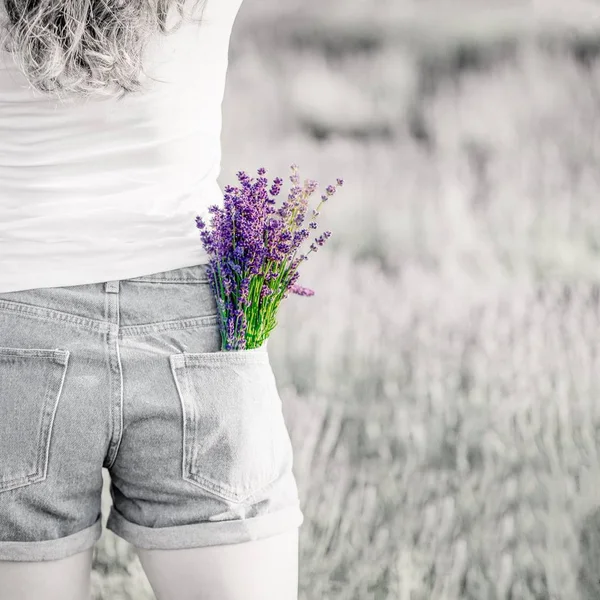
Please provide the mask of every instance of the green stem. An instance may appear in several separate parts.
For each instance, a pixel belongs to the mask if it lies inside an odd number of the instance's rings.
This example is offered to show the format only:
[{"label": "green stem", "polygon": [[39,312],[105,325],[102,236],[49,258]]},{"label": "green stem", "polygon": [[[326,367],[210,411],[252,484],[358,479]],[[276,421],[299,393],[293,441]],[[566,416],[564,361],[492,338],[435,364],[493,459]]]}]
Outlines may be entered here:
[{"label": "green stem", "polygon": [[[226,310],[221,306],[219,306],[219,310],[221,317],[221,326],[220,330],[221,336],[221,346],[222,350],[225,350],[227,338],[227,334],[225,325],[227,317]],[[223,303],[225,303],[225,292],[222,279],[222,275],[220,267],[220,261],[216,260],[218,273],[217,281],[220,291],[220,296],[223,300]]]}]

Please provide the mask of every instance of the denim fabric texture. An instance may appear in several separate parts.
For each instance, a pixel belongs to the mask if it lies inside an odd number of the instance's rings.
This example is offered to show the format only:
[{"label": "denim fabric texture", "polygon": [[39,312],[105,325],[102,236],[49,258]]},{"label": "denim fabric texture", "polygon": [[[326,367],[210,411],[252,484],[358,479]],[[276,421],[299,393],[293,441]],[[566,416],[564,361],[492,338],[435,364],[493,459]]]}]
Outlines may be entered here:
[{"label": "denim fabric texture", "polygon": [[252,350],[222,351],[216,304],[203,264],[128,279],[66,287],[40,288],[0,294],[0,561],[40,561],[64,558],[94,546],[102,534],[102,467],[110,471],[112,504],[106,527],[133,545],[148,549],[174,549],[238,543],[269,537],[300,526],[303,520],[293,468],[293,451],[266,345]]}]

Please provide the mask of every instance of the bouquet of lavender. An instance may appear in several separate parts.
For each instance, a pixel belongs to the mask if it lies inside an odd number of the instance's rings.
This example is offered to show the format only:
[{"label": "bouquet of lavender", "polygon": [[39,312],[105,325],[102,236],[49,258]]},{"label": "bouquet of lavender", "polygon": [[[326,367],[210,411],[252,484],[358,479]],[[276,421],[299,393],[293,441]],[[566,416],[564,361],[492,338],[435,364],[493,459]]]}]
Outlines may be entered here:
[{"label": "bouquet of lavender", "polygon": [[[242,188],[229,186],[225,188],[224,205],[222,209],[215,205],[208,207],[212,217],[210,231],[200,216],[196,216],[196,227],[201,230],[200,237],[210,258],[207,269],[219,312],[222,350],[240,350],[260,347],[277,324],[275,317],[282,299],[293,293],[304,296],[312,296],[315,292],[297,284],[299,264],[324,244],[331,235],[331,231],[325,231],[312,242],[308,253],[296,256],[300,246],[317,226],[316,218],[323,203],[337,191],[335,186],[328,186],[307,227],[302,229],[308,207],[308,200],[318,186],[317,181],[305,180],[304,187],[299,187],[298,166],[293,164],[290,179],[294,185],[287,199],[280,208],[275,209],[275,197],[279,194],[283,180],[277,177],[268,191],[264,168],[258,169],[259,178],[255,181],[242,171],[236,174]],[[337,186],[343,186],[343,180],[337,178]]]}]

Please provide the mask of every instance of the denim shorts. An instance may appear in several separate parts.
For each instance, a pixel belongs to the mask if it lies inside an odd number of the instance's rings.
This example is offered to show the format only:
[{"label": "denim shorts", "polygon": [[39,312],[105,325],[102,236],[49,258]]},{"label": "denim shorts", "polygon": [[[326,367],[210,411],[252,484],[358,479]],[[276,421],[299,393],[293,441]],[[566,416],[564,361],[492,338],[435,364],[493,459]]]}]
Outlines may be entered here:
[{"label": "denim shorts", "polygon": [[0,294],[0,561],[40,561],[60,559],[93,547],[102,534],[102,468],[109,471],[112,504],[105,528],[137,547],[148,549],[175,549],[239,543],[269,537],[300,526],[303,519],[293,467],[293,451],[266,345],[257,349],[222,352],[217,307],[204,264],[128,279],[65,287],[40,288]]}]

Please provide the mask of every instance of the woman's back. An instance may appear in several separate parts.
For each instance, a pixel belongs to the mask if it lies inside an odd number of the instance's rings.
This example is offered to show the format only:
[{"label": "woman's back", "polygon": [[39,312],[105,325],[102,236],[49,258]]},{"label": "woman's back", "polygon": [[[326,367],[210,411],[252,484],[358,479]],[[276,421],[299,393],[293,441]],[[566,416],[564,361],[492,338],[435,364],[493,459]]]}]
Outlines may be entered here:
[{"label": "woman's back", "polygon": [[133,277],[208,262],[194,224],[196,214],[208,219],[208,205],[222,203],[222,193],[217,181],[221,166],[221,109],[227,69],[230,34],[242,0],[208,0],[200,23],[184,23],[178,31],[167,36],[157,35],[149,43],[144,61],[144,91],[118,98],[92,98],[48,96],[32,88],[8,51],[0,49],[0,293],[34,288],[68,286]]}]

